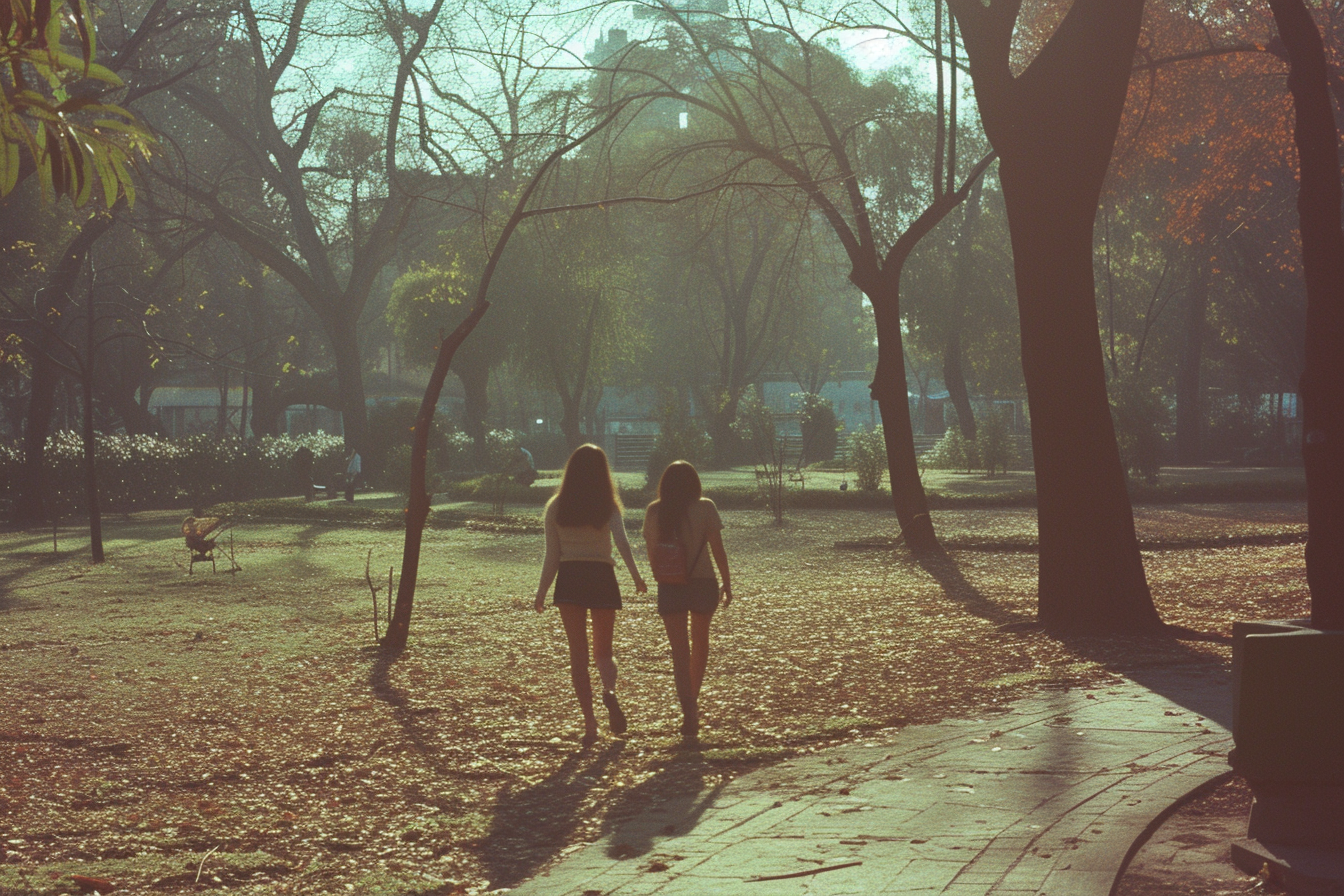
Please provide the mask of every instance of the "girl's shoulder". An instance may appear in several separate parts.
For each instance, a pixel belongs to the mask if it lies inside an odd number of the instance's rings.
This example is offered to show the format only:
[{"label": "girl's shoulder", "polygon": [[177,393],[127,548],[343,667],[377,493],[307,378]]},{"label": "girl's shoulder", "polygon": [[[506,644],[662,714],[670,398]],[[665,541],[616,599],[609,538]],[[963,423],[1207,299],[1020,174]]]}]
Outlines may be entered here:
[{"label": "girl's shoulder", "polygon": [[692,510],[703,524],[711,528],[722,528],[722,520],[715,504],[711,499],[702,496]]}]

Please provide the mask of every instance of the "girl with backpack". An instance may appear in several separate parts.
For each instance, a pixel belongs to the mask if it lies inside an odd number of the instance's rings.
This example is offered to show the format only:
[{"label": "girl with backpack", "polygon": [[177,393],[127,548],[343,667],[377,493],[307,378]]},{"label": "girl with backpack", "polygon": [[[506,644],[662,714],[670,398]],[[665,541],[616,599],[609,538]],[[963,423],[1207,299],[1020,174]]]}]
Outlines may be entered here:
[{"label": "girl with backpack", "polygon": [[628,725],[615,693],[617,669],[611,650],[615,613],[623,604],[614,571],[613,540],[634,582],[637,594],[647,593],[647,587],[636,566],[622,519],[622,509],[603,450],[587,443],[574,450],[567,462],[560,487],[545,508],[546,557],[535,599],[535,611],[544,612],[547,593],[555,582],[554,604],[560,612],[568,642],[571,678],[585,721],[584,748],[594,745],[598,735],[589,668],[588,620],[591,616],[592,649],[603,685],[602,700],[608,711],[611,733],[624,734]]},{"label": "girl with backpack", "polygon": [[[721,600],[726,607],[733,598],[727,557],[721,537],[722,523],[714,502],[701,496],[701,483],[695,468],[687,461],[675,461],[665,469],[658,484],[658,497],[647,509],[642,530],[657,583],[658,608],[671,648],[677,695],[683,712],[682,737],[685,746],[697,745],[699,724],[698,699],[708,662],[710,621]],[[715,579],[711,555],[722,579],[722,586]]]}]

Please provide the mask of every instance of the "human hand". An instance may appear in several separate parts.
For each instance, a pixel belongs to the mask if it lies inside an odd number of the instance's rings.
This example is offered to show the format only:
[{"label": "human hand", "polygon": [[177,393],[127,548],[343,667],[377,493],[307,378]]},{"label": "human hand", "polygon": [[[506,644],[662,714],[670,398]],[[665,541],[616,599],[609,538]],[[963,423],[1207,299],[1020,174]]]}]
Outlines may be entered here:
[{"label": "human hand", "polygon": [[644,579],[638,575],[634,575],[634,580],[636,593],[642,595],[648,593],[648,588]]},{"label": "human hand", "polygon": [[726,607],[730,605],[733,599],[732,586],[728,583],[724,583],[721,587],[720,591],[723,596],[723,605]]},{"label": "human hand", "polygon": [[536,596],[534,604],[534,608],[537,613],[543,613],[545,608],[545,592],[539,592]]}]

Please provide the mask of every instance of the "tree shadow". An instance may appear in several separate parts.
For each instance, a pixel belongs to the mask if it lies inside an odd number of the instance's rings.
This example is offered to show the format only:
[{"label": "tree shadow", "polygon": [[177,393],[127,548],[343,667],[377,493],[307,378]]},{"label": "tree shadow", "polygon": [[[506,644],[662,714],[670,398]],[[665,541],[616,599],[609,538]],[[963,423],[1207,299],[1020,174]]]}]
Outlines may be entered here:
[{"label": "tree shadow", "polygon": [[[1076,654],[1097,663],[1107,670],[1134,682],[1231,731],[1232,727],[1232,683],[1230,671],[1221,659],[1196,651],[1190,642],[1230,643],[1231,637],[1191,630],[1181,626],[1165,625],[1159,631],[1141,634],[1092,635],[1065,633],[1051,633],[1054,637]],[[1160,660],[1144,659],[1145,655],[1158,655]]]},{"label": "tree shadow", "polygon": [[482,863],[492,888],[512,888],[533,877],[548,860],[572,841],[574,833],[584,821],[586,796],[597,784],[604,772],[626,748],[625,740],[614,740],[599,749],[571,753],[556,770],[542,779],[520,787],[506,783],[495,803],[490,830],[480,844]]},{"label": "tree shadow", "polygon": [[390,680],[390,669],[403,654],[375,648],[369,648],[378,651],[371,666],[369,682],[374,697],[389,705],[393,717],[403,730],[411,743],[438,774],[443,775],[452,773],[453,769],[443,762],[438,749],[436,734],[437,729],[432,723],[433,716],[440,711],[435,707],[416,707],[411,704],[404,690],[393,685]]},{"label": "tree shadow", "polygon": [[914,557],[921,569],[938,583],[945,595],[961,605],[967,612],[991,622],[1005,630],[1030,630],[1038,626],[1033,616],[1006,609],[983,595],[978,588],[966,579],[956,561],[950,554],[942,553]]},{"label": "tree shadow", "polygon": [[[1092,661],[1108,671],[1124,677],[1231,731],[1231,677],[1222,660],[1191,648],[1191,642],[1231,643],[1228,636],[1168,624],[1153,633],[1104,635],[1049,632],[1033,616],[1007,610],[986,597],[964,577],[954,557],[946,554],[916,558],[922,569],[938,582],[946,595],[971,613],[996,624],[1003,632],[1041,632],[1055,638],[1079,656]],[[1161,657],[1154,661],[1145,657]]]},{"label": "tree shadow", "polygon": [[[7,552],[8,559],[26,564],[0,574],[0,612],[39,608],[44,605],[40,601],[45,589],[75,581],[86,576],[89,567],[88,548],[86,544],[82,550],[63,551],[59,553],[47,552]],[[35,574],[46,574],[38,581],[26,581]]]}]

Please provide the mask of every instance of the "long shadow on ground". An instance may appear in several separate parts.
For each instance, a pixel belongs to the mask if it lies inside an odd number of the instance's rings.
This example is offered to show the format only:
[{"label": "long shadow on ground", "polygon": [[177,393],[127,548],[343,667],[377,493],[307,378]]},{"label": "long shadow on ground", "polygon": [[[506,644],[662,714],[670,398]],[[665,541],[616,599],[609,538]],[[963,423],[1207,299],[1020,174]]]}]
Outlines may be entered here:
[{"label": "long shadow on ground", "polygon": [[[482,863],[492,888],[511,888],[534,876],[540,868],[574,839],[574,832],[585,822],[586,797],[625,749],[625,741],[617,740],[598,750],[575,751],[557,769],[543,779],[519,785],[508,782],[501,791],[493,808],[491,828],[480,843]],[[399,656],[380,652],[370,668],[370,685],[375,697],[386,703],[420,758],[444,779],[462,773],[443,747],[435,721],[439,708],[414,706],[403,690],[391,684],[390,673]],[[451,812],[479,811],[482,807],[459,805],[434,794],[420,794],[415,798]]]},{"label": "long shadow on ground", "polygon": [[[1191,648],[1188,642],[1205,641],[1230,642],[1227,636],[1175,626],[1167,626],[1154,634],[1101,636],[1059,635],[1054,636],[1079,655],[1116,674],[1121,675],[1230,730],[1232,725],[1230,675],[1221,661]],[[962,573],[954,558],[943,555],[920,558],[918,562],[922,569],[939,583],[946,596],[960,604],[969,612],[997,624],[1005,631],[1042,630],[1033,616],[1009,611],[984,596]],[[1192,681],[1192,676],[1212,676],[1220,681],[1213,685]],[[1161,662],[1142,660],[1143,656],[1161,656]]]},{"label": "long shadow on ground", "polygon": [[481,843],[482,861],[492,888],[512,888],[533,877],[545,863],[572,841],[574,833],[585,820],[584,809],[586,796],[625,748],[624,740],[614,740],[601,750],[576,752],[568,756],[559,768],[543,779],[523,786],[505,785],[496,801],[490,831]]},{"label": "long shadow on ground", "polygon": [[713,802],[724,785],[720,778],[711,788],[705,785],[712,768],[698,752],[682,753],[660,765],[654,775],[635,787],[626,789],[610,808],[602,829],[610,838],[609,852],[613,858],[625,859],[644,855],[653,849],[655,838],[683,833],[693,828],[702,814]]},{"label": "long shadow on ground", "polygon": [[957,562],[948,554],[917,557],[917,562],[922,569],[940,585],[946,596],[962,606],[966,611],[989,621],[1003,628],[1024,629],[1034,625],[1034,617],[1007,609],[986,597],[963,575]]}]

